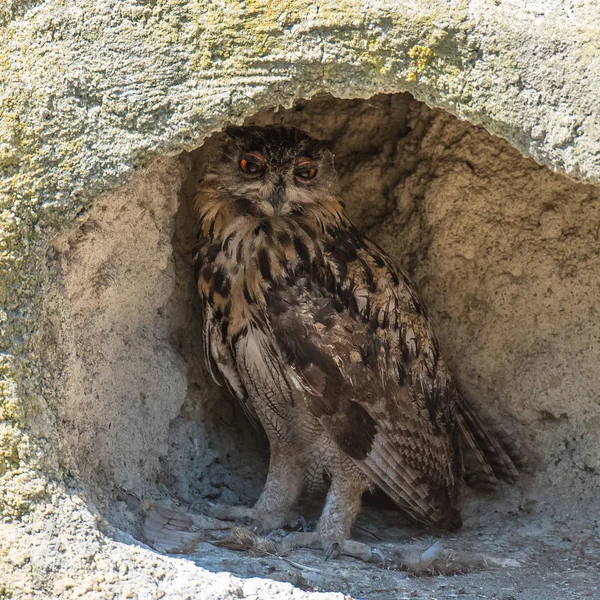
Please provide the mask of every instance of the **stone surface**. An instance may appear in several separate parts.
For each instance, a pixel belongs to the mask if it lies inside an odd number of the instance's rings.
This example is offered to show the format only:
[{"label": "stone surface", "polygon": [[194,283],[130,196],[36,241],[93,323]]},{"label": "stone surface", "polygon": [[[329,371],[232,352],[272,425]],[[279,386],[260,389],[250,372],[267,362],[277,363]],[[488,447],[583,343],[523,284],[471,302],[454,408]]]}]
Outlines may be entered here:
[{"label": "stone surface", "polygon": [[[189,332],[197,323],[188,264],[194,226],[189,204],[205,150],[186,155],[226,122],[285,120],[333,142],[353,218],[410,272],[429,305],[446,352],[462,382],[532,450],[533,471],[518,488],[492,500],[469,498],[464,511],[475,527],[453,543],[471,544],[476,535],[497,530],[496,549],[502,553],[532,537],[532,549],[523,555],[535,563],[545,548],[569,558],[582,575],[579,588],[586,593],[598,552],[596,525],[586,516],[597,514],[600,460],[596,432],[600,417],[598,397],[598,189],[548,172],[483,130],[400,95],[345,102],[322,98],[279,114],[264,110],[324,91],[352,99],[403,91],[504,137],[519,151],[560,172],[591,183],[600,181],[600,8],[592,2],[429,2],[424,6],[391,2],[194,2],[181,0],[118,2],[12,0],[0,6],[0,513],[0,597],[128,597],[255,597],[304,595],[283,584],[210,574],[186,560],[162,557],[132,543],[140,520],[140,500],[189,502],[195,499],[250,502],[259,489],[266,455],[264,440],[247,427],[240,413],[208,382]],[[214,570],[219,563],[243,576],[271,574],[254,559],[209,556],[196,562]],[[517,589],[524,575],[506,574],[504,580],[465,578],[466,598],[478,587]],[[555,562],[532,574],[536,598],[553,597],[543,574],[557,568]],[[382,599],[395,584],[407,593],[428,594],[439,584],[386,582]],[[283,574],[276,576],[309,587],[333,587],[331,573],[310,581]],[[372,572],[361,572],[347,587],[363,595]],[[501,523],[512,515],[517,538],[503,537]]]}]

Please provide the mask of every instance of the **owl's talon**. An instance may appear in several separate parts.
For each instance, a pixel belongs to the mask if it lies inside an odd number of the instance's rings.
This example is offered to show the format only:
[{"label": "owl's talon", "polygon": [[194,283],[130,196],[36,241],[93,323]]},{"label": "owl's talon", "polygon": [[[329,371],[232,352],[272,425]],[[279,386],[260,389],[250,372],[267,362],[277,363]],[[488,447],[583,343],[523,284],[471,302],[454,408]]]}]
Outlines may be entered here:
[{"label": "owl's talon", "polygon": [[308,526],[306,521],[302,515],[300,515],[299,518],[300,523],[302,532],[306,533],[311,531],[311,528]]},{"label": "owl's talon", "polygon": [[290,523],[290,527],[298,532],[307,533],[311,531],[311,529],[308,525],[305,519],[302,515],[297,515],[295,520]]},{"label": "owl's talon", "polygon": [[371,556],[369,560],[369,562],[370,562],[383,565],[386,561],[385,555],[383,553],[379,548],[375,547],[371,547]]},{"label": "owl's talon", "polygon": [[[254,519],[250,516],[245,516],[240,519],[241,524],[242,524],[247,527],[251,528],[254,523]],[[256,525],[254,528],[256,529]]]},{"label": "owl's talon", "polygon": [[341,553],[341,545],[337,542],[333,542],[328,548],[326,551],[325,555],[325,559],[326,561],[330,559],[331,558],[335,559],[339,557]]},{"label": "owl's talon", "polygon": [[275,544],[279,544],[285,537],[287,532],[283,529],[275,529],[270,532],[265,536],[265,540],[271,541],[275,543]]}]

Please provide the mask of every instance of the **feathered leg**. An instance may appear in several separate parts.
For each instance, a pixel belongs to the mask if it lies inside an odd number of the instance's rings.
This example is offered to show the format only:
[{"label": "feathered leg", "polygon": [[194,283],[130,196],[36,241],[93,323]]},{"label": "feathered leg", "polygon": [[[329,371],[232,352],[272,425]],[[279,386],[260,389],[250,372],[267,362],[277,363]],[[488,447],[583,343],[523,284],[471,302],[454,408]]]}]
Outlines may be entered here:
[{"label": "feathered leg", "polygon": [[349,539],[352,526],[357,515],[360,510],[362,495],[369,485],[363,478],[348,479],[342,476],[335,476],[332,481],[321,516],[316,527],[316,531],[308,533],[293,533],[287,536],[280,544],[280,550],[286,552],[299,548],[322,548],[325,552],[325,558],[336,558],[341,554],[357,558],[367,562],[380,562],[384,560],[383,554],[376,548]]},{"label": "feathered leg", "polygon": [[317,532],[321,538],[323,549],[329,554],[336,553],[335,545],[340,544],[350,537],[351,528],[360,510],[362,495],[368,485],[360,477],[356,480],[343,478],[341,475],[333,478],[320,519],[317,526]]},{"label": "feathered leg", "polygon": [[277,447],[271,446],[271,455],[268,476],[262,492],[253,508],[238,506],[217,506],[211,512],[211,516],[222,519],[229,520],[251,519],[257,534],[265,534],[289,524],[295,520],[292,510],[302,490],[304,475],[303,470],[294,458],[289,456],[289,453],[280,452]]}]

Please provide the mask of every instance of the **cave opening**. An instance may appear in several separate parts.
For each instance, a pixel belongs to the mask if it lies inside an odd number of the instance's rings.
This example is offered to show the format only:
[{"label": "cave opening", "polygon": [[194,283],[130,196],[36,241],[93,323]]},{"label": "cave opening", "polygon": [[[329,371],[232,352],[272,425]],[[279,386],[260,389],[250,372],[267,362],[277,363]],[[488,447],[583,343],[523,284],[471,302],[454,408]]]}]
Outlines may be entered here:
[{"label": "cave opening", "polygon": [[[600,190],[572,181],[526,159],[504,141],[441,110],[429,108],[408,94],[392,94],[363,99],[339,99],[326,95],[295,102],[292,107],[265,109],[246,119],[246,124],[278,123],[296,126],[331,144],[349,216],[409,274],[427,304],[445,354],[459,381],[529,452],[530,468],[515,487],[502,486],[494,495],[465,494],[463,504],[465,528],[449,541],[467,547],[475,541],[489,553],[519,562],[530,557],[526,540],[537,534],[540,542],[570,552],[560,530],[586,506],[597,506],[600,462],[596,431],[600,420],[600,406],[593,391],[596,365],[600,356],[600,325],[594,320],[598,283],[597,224],[600,220]],[[49,325],[55,344],[51,362],[62,372],[64,385],[54,408],[62,426],[65,468],[73,474],[110,526],[139,538],[147,504],[199,510],[207,503],[250,504],[259,496],[267,471],[268,445],[264,434],[252,428],[236,401],[213,383],[203,364],[199,302],[193,280],[192,254],[197,224],[192,200],[207,157],[219,141],[216,133],[194,152],[156,159],[126,185],[99,197],[83,220],[54,240],[50,254]],[[288,580],[299,585],[337,589],[335,566],[322,578],[296,577],[293,570],[205,545],[191,558],[205,568]],[[397,511],[380,500],[368,504],[358,522],[357,535],[404,541],[418,534]],[[344,590],[364,590],[347,572]],[[581,536],[596,534],[587,524]]]}]

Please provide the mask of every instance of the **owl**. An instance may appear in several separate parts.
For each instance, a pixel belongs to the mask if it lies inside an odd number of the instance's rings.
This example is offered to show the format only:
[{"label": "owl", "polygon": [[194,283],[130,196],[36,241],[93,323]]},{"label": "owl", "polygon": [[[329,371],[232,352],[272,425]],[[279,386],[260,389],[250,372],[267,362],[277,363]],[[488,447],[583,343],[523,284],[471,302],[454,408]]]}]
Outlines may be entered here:
[{"label": "owl", "polygon": [[380,489],[415,520],[437,530],[457,530],[462,524],[458,503],[461,479],[475,487],[491,488],[501,479],[513,482],[517,476],[517,458],[508,441],[489,430],[456,387],[440,350],[425,308],[408,279],[381,248],[367,238],[346,216],[332,154],[323,144],[294,127],[228,127],[221,150],[209,166],[195,199],[200,224],[195,259],[197,285],[202,304],[204,349],[208,368],[217,383],[223,382],[243,406],[249,418],[262,426],[270,443],[270,464],[265,486],[254,507],[218,506],[214,516],[230,519],[250,518],[258,532],[266,533],[290,524],[301,492],[327,489],[323,510],[314,531],[289,534],[292,547],[321,547],[328,557],[344,554],[370,561],[374,550],[349,538],[365,490]]}]

